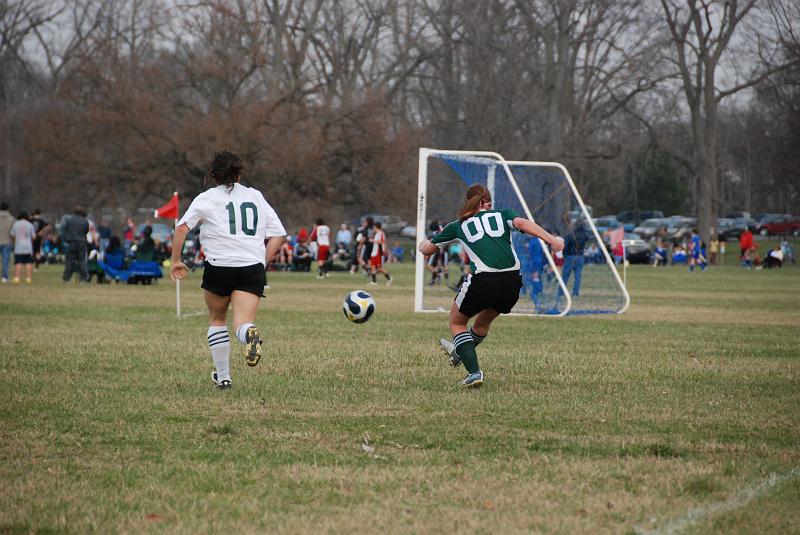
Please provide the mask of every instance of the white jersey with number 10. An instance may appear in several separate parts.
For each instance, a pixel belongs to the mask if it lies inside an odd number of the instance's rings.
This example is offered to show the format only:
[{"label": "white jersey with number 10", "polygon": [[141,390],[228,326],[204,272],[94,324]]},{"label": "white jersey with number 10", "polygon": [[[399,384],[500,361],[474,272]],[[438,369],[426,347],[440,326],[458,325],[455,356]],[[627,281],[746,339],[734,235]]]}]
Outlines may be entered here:
[{"label": "white jersey with number 10", "polygon": [[286,232],[274,209],[269,205],[260,191],[237,183],[229,192],[227,186],[221,185],[210,189],[197,196],[177,225],[186,224],[191,230],[200,222],[200,242],[207,261],[214,266],[237,267],[252,265],[258,263],[265,264],[265,239],[272,237],[285,236]]}]

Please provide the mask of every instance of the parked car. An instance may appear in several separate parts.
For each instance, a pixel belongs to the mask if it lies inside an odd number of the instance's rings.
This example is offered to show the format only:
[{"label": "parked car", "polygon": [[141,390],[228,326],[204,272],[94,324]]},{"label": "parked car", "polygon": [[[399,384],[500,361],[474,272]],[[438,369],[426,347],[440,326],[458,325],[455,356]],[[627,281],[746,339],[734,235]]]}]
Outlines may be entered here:
[{"label": "parked car", "polygon": [[736,221],[736,226],[742,230],[738,231],[741,233],[745,228],[749,228],[752,232],[756,232],[756,228],[758,223],[758,218],[753,217],[750,212],[744,211],[729,211],[724,218],[719,219],[732,219]]},{"label": "parked car", "polygon": [[672,216],[667,219],[667,237],[674,242],[679,242],[691,235],[691,231],[697,225],[697,218],[693,217],[679,216]]},{"label": "parked car", "polygon": [[780,219],[784,216],[784,214],[772,213],[766,213],[761,215],[756,224],[756,229],[755,227],[754,232],[760,232],[762,226],[773,221]]},{"label": "parked car", "polygon": [[758,224],[757,220],[749,216],[743,216],[735,218],[737,225],[743,227],[747,227],[750,231],[755,232]]},{"label": "parked car", "polygon": [[718,220],[717,227],[718,239],[721,241],[736,241],[743,232],[748,229],[753,230],[747,218],[743,217],[733,218],[721,218]]},{"label": "parked car", "polygon": [[635,233],[625,233],[624,238],[625,257],[631,264],[638,263],[642,263],[646,264],[650,262],[650,256],[651,254],[649,245]]},{"label": "parked car", "polygon": [[625,210],[627,211],[622,211],[616,215],[616,219],[624,225],[625,232],[635,232],[634,229],[647,219],[664,218],[662,211],[652,210]]},{"label": "parked car", "polygon": [[776,217],[771,217],[762,221],[757,228],[758,233],[763,236],[770,235],[789,235],[800,236],[800,218],[787,214],[781,214]]},{"label": "parked car", "polygon": [[406,226],[402,228],[400,232],[400,236],[410,238],[416,238],[417,233],[417,229],[416,226]]},{"label": "parked car", "polygon": [[381,223],[383,231],[388,234],[399,234],[404,227],[408,226],[408,223],[404,220],[397,216],[381,214],[366,214],[361,218],[372,217],[373,221]]},{"label": "parked car", "polygon": [[716,228],[718,240],[728,242],[737,240],[743,229],[736,224],[736,220],[733,218],[718,218]]},{"label": "parked car", "polygon": [[609,230],[620,226],[620,222],[616,218],[615,216],[604,216],[596,218],[592,220],[599,233],[603,233]]},{"label": "parked car", "polygon": [[641,222],[641,224],[633,229],[633,233],[645,240],[651,239],[657,233],[660,228],[667,226],[667,220],[663,218],[652,218]]},{"label": "parked car", "polygon": [[725,218],[734,219],[741,218],[752,219],[752,216],[750,212],[744,211],[729,211],[725,216]]}]

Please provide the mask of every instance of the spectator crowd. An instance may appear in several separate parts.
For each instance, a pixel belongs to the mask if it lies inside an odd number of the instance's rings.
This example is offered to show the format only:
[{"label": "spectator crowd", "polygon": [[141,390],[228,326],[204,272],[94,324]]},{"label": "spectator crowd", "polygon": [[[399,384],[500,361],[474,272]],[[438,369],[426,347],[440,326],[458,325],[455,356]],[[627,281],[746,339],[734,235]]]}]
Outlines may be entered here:
[{"label": "spectator crowd", "polygon": [[[39,211],[10,213],[7,202],[0,204],[0,255],[2,259],[2,283],[32,283],[35,270],[42,264],[63,264],[62,281],[108,283],[112,280],[148,284],[161,275],[160,267],[167,264],[171,255],[171,234],[155,236],[150,220],[137,225],[132,216],[115,233],[108,218],[103,218],[99,224],[89,216],[83,206],[77,206],[54,223],[46,220]],[[320,218],[312,225],[301,227],[283,243],[278,255],[267,266],[268,271],[310,272],[313,264],[318,265],[318,276],[325,279],[330,271],[359,272],[374,279],[376,274],[384,274],[388,284],[392,281],[383,264],[403,261],[405,249],[397,242],[391,247],[380,223],[365,216],[357,228],[342,222],[333,234]],[[200,242],[199,227],[191,232],[185,243],[182,258],[191,269],[202,267],[205,260]]]},{"label": "spectator crowd", "polygon": [[[112,280],[148,284],[161,275],[160,268],[171,257],[171,234],[154,236],[152,223],[148,220],[138,226],[130,216],[116,235],[107,217],[97,224],[80,205],[56,222],[47,222],[40,210],[12,212],[4,201],[0,206],[0,255],[2,259],[2,283],[32,283],[35,270],[42,264],[63,264],[62,281],[107,283]],[[404,261],[405,250],[398,241],[390,242],[380,223],[364,216],[357,226],[342,222],[333,232],[320,217],[313,225],[301,226],[284,241],[277,256],[267,266],[267,271],[311,272],[315,265],[318,278],[327,278],[332,271],[364,274],[377,284],[377,275],[383,274],[388,285],[392,281],[385,264]],[[707,245],[695,228],[688,237],[676,242],[667,239],[666,228],[660,228],[648,241],[651,266],[684,265],[691,271],[719,264],[727,251],[736,247],[719,241],[715,235]],[[563,231],[566,249],[552,256],[565,281],[573,279],[572,292],[576,297],[580,292],[582,271],[585,264],[606,262],[604,256],[583,218],[575,220],[566,219]],[[745,269],[780,268],[786,263],[796,263],[792,244],[785,238],[762,252],[749,229],[739,236],[738,261]],[[457,280],[468,270],[468,263],[459,245],[455,243],[425,260],[430,284],[449,284],[451,262],[458,267]],[[516,243],[531,280],[526,281],[526,288],[535,290],[547,261],[535,239],[525,243]],[[205,265],[198,229],[194,229],[186,241],[182,255],[184,262],[193,269]],[[609,253],[616,263],[623,261],[622,233],[610,228],[602,236]],[[431,221],[427,233],[430,237],[442,229],[438,221]]]}]

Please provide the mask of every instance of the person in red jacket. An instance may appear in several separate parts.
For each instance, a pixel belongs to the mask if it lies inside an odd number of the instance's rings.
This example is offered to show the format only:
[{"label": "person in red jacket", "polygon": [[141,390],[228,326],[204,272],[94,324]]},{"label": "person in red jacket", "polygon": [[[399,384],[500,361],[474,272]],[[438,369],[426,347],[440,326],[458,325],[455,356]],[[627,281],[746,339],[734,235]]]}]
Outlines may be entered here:
[{"label": "person in red jacket", "polygon": [[746,251],[750,250],[754,245],[753,236],[752,232],[747,228],[745,231],[741,233],[739,238],[740,248],[740,258],[744,257]]}]

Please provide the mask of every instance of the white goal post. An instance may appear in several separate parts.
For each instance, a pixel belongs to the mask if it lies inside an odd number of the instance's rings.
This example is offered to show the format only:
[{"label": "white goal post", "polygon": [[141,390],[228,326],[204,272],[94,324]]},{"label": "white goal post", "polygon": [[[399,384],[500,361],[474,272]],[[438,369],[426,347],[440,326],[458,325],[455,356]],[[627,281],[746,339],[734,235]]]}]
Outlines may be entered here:
[{"label": "white goal post", "polygon": [[[489,190],[497,207],[513,209],[568,240],[580,220],[583,227],[581,243],[587,243],[586,252],[575,256],[554,258],[543,241],[514,232],[513,244],[520,259],[524,284],[520,300],[511,313],[517,314],[554,317],[581,314],[622,313],[629,307],[630,297],[578,191],[567,169],[557,162],[508,161],[495,151],[461,151],[421,148],[419,154],[417,213],[417,247],[429,235],[430,223],[441,224],[452,220],[463,201],[463,195],[469,185],[481,183]],[[448,311],[454,295],[454,282],[460,275],[461,268],[455,249],[444,265],[435,270],[452,276],[452,280],[445,279],[426,264],[427,258],[417,253],[415,269],[415,312]],[[426,282],[427,270],[431,272],[431,283]],[[567,288],[572,273],[572,292]]]}]

